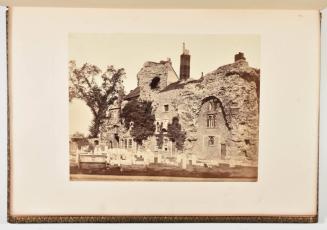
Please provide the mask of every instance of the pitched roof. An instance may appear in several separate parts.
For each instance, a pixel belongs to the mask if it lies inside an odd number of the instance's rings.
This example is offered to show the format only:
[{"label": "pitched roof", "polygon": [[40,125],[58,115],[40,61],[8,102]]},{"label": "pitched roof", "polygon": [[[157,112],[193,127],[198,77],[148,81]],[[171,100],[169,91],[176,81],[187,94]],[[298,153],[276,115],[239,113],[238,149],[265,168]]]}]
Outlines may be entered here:
[{"label": "pitched roof", "polygon": [[129,94],[124,97],[124,100],[130,100],[134,98],[139,97],[140,93],[140,89],[141,88],[137,87],[133,90],[131,90]]},{"label": "pitched roof", "polygon": [[184,88],[185,85],[194,83],[198,83],[202,82],[202,81],[201,77],[200,79],[191,80],[184,82],[186,81],[180,81],[180,80],[176,82],[174,82],[165,87],[161,92],[169,91],[171,90],[180,89]]}]

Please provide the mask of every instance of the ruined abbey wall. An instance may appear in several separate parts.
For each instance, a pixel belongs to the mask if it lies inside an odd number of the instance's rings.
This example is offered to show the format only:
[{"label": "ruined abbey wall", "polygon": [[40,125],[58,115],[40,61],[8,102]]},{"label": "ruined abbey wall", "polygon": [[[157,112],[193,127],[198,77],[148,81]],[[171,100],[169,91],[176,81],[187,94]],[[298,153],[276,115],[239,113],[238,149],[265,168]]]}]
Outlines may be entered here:
[{"label": "ruined abbey wall", "polygon": [[[171,120],[173,116],[179,116],[181,123],[187,134],[186,151],[192,152],[196,150],[199,143],[199,132],[201,120],[200,113],[204,100],[209,97],[215,97],[220,101],[222,109],[222,114],[228,134],[223,134],[227,146],[227,155],[233,157],[246,157],[250,159],[256,160],[258,152],[258,143],[259,101],[258,94],[259,70],[249,67],[245,60],[240,60],[229,65],[223,66],[212,72],[207,74],[198,80],[191,80],[177,84],[170,90],[163,90],[160,95],[154,102],[156,119],[161,120]],[[164,112],[164,105],[169,105],[169,112]]]},{"label": "ruined abbey wall", "polygon": [[[178,81],[177,76],[173,70],[170,61],[164,61],[159,63],[153,62],[146,62],[137,75],[138,80],[139,94],[138,99],[152,101],[153,111],[155,114],[156,120],[159,124],[163,123],[163,128],[167,128],[168,123],[172,123],[172,118],[176,116],[179,117],[179,121],[186,132],[187,138],[185,144],[184,153],[196,155],[199,158],[217,158],[245,160],[256,162],[258,157],[259,116],[260,70],[250,67],[244,58],[238,58],[234,63],[220,67],[196,80],[188,79]],[[211,99],[217,101],[216,122],[216,127],[208,129],[207,126],[207,116],[206,109]],[[156,151],[156,137],[154,136],[144,143],[144,147]],[[208,146],[209,141],[209,136],[215,136],[215,142],[213,146]],[[154,78],[159,78],[158,84],[150,86]],[[171,152],[173,148],[171,144],[166,144],[167,151]],[[119,127],[118,134],[124,133],[123,127]],[[116,135],[111,132],[111,140]]]}]

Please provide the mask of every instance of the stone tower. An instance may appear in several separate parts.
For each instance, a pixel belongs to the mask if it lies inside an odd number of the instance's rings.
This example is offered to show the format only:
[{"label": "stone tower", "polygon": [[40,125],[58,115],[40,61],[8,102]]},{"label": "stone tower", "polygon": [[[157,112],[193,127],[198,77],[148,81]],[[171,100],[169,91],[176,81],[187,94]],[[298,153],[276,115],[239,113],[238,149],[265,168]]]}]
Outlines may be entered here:
[{"label": "stone tower", "polygon": [[183,52],[180,56],[180,80],[185,80],[189,79],[190,75],[190,59],[189,50],[185,49],[185,43],[183,43]]},{"label": "stone tower", "polygon": [[144,100],[153,101],[157,97],[158,93],[162,90],[168,85],[178,80],[178,77],[174,70],[172,66],[171,60],[169,58],[165,61],[155,62],[146,62],[138,73],[137,76],[138,82],[138,86],[140,90],[140,99]]}]

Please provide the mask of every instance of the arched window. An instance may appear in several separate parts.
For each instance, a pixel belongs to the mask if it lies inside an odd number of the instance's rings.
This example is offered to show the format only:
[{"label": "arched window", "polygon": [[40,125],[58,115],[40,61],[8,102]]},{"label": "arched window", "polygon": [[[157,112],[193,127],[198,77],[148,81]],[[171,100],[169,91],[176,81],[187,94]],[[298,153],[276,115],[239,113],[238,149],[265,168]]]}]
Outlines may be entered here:
[{"label": "arched window", "polygon": [[208,102],[208,111],[213,111],[217,109],[217,101],[218,100],[212,99]]}]

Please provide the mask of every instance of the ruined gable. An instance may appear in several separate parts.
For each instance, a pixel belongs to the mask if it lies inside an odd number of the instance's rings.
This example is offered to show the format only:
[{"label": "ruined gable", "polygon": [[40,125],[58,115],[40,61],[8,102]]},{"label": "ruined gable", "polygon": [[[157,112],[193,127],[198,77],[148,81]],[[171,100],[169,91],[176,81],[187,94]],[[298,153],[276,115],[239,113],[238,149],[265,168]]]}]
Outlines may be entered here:
[{"label": "ruined gable", "polygon": [[[156,120],[155,125],[166,131],[168,124],[172,122],[173,117],[178,117],[181,125],[186,134],[184,154],[195,156],[199,159],[214,160],[236,160],[247,165],[252,162],[255,166],[258,158],[259,118],[260,76],[260,70],[249,66],[243,54],[239,53],[235,57],[234,63],[222,66],[196,80],[190,78],[178,79],[170,61],[152,62],[146,62],[137,75],[138,87],[130,92],[124,99],[129,100],[135,99],[151,101]],[[158,153],[157,138],[158,132],[144,143],[144,147],[150,151]],[[173,151],[172,143],[167,143],[167,151]],[[124,131],[117,132],[122,136]]]},{"label": "ruined gable", "polygon": [[152,101],[156,99],[159,92],[164,89],[167,85],[174,81],[178,81],[178,78],[174,70],[173,71],[171,60],[163,61],[158,63],[156,62],[146,62],[138,73],[137,76],[138,82],[138,86],[140,90],[140,99],[145,100]]},{"label": "ruined gable", "polygon": [[[224,118],[224,124],[228,133],[225,132],[224,137],[228,146],[227,154],[256,160],[258,151],[258,135],[259,97],[259,70],[249,67],[247,62],[242,59],[231,64],[221,67],[197,80],[184,83],[176,83],[161,92],[157,103],[156,118],[159,119],[171,120],[172,116],[179,116],[182,126],[187,133],[188,147],[190,152],[195,151],[194,148],[200,140],[198,136],[200,119],[200,113],[203,101],[210,97],[217,98],[221,104],[222,113],[221,114]],[[169,115],[162,112],[165,105],[169,105],[171,109]]]}]

